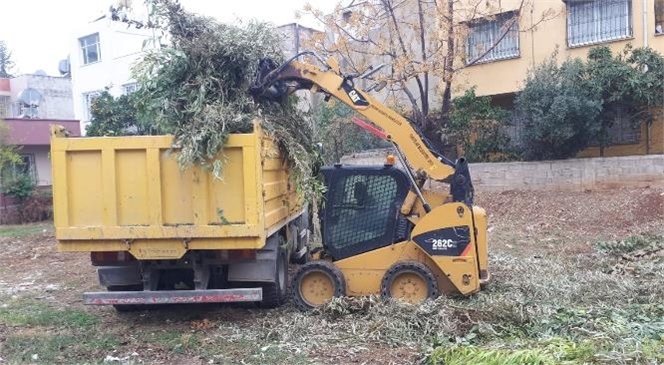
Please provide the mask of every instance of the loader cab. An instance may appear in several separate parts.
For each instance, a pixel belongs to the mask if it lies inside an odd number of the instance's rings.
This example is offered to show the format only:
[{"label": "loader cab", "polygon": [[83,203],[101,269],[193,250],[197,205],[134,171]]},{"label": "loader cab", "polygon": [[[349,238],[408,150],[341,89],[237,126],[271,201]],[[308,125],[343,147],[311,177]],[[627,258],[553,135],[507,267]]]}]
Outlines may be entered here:
[{"label": "loader cab", "polygon": [[389,165],[381,166],[350,166],[336,165],[322,169],[327,189],[320,217],[323,243],[326,251],[336,260],[342,259],[408,239],[412,225],[399,211],[410,188],[407,175],[399,169]]}]

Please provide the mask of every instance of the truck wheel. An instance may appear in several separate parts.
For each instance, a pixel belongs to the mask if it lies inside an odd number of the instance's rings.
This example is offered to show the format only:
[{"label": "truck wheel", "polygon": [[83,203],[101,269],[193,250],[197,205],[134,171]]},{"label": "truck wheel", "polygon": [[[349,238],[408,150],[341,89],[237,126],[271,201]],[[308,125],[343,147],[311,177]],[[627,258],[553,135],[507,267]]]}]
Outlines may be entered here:
[{"label": "truck wheel", "polygon": [[288,275],[288,258],[286,250],[285,252],[279,245],[277,256],[275,278],[275,282],[271,283],[262,283],[263,298],[259,305],[264,308],[275,308],[280,306],[285,303],[287,295]]},{"label": "truck wheel", "polygon": [[436,278],[428,267],[420,262],[410,261],[397,263],[390,267],[386,272],[381,283],[381,294],[383,298],[390,298],[413,304],[418,304],[428,299],[435,299],[439,294]]},{"label": "truck wheel", "polygon": [[[109,292],[126,291],[142,291],[142,286],[138,285],[118,285],[114,286],[108,286],[107,289]],[[139,305],[117,305],[113,305],[113,306],[117,312],[135,312],[140,311],[144,309],[144,307]]]},{"label": "truck wheel", "polygon": [[327,303],[334,297],[339,297],[346,294],[345,280],[343,274],[335,265],[330,262],[321,260],[316,260],[308,263],[300,267],[296,273],[292,283],[292,287],[291,291],[296,305],[300,310],[305,311],[320,307]]}]

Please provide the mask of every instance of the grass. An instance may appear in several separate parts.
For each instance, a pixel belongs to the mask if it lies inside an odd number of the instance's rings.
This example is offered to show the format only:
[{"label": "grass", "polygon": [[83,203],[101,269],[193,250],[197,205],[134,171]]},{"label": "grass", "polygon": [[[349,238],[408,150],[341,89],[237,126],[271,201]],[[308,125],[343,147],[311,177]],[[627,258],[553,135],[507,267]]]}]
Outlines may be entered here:
[{"label": "grass", "polygon": [[72,333],[45,333],[33,335],[10,335],[2,346],[2,351],[10,356],[6,359],[11,363],[25,363],[62,364],[81,363],[80,358],[87,359],[84,363],[90,363],[91,360],[96,358],[97,362],[101,363],[106,353],[110,353],[119,344],[119,340],[116,336],[100,333],[85,332]]},{"label": "grass", "polygon": [[26,362],[50,364],[57,363],[70,363],[83,353],[85,357],[111,350],[120,342],[114,335],[98,331],[100,323],[99,317],[84,310],[73,308],[54,308],[44,302],[24,299],[18,299],[4,303],[0,309],[0,329],[8,328],[9,332],[4,343],[0,342],[0,352],[8,363],[22,363]]},{"label": "grass", "polygon": [[[5,302],[0,307],[0,339],[4,330],[8,330],[4,340],[0,342],[0,357],[9,363],[61,364],[100,363],[109,355],[118,358],[130,357],[135,349],[148,358],[152,353],[145,353],[145,347],[170,359],[181,357],[186,359],[200,356],[218,363],[232,364],[243,358],[245,364],[287,363],[295,365],[309,363],[306,353],[294,354],[281,346],[275,346],[271,340],[262,340],[243,333],[244,328],[232,323],[223,327],[216,324],[203,330],[194,329],[191,325],[198,316],[188,309],[180,314],[181,308],[169,313],[169,309],[145,313],[148,317],[138,325],[132,325],[144,315],[113,316],[112,323],[104,323],[100,311],[88,311],[76,308],[60,308],[44,301],[21,298]],[[174,319],[163,320],[164,315]],[[133,328],[127,332],[127,323]]]},{"label": "grass", "polygon": [[32,301],[20,300],[15,302],[11,302],[5,307],[0,307],[0,324],[4,324],[10,326],[25,326],[56,327],[73,328],[80,329],[93,327],[99,323],[99,319],[94,315],[82,310],[70,308],[64,309],[55,309],[41,303]]},{"label": "grass", "polygon": [[664,364],[664,304],[661,300],[664,294],[664,259],[661,255],[664,237],[653,235],[638,235],[615,241],[599,241],[593,252],[573,257],[549,252],[539,258],[515,257],[502,253],[493,258],[497,278],[489,289],[477,295],[462,305],[472,327],[467,333],[448,342],[439,344],[429,353],[428,362],[432,364],[595,364]]},{"label": "grass", "polygon": [[52,223],[37,223],[35,224],[13,225],[6,225],[0,226],[0,237],[23,237],[38,234],[45,230],[50,231],[52,230]]},{"label": "grass", "polygon": [[383,301],[376,297],[336,299],[318,312],[302,313],[289,306],[271,310],[255,310],[233,306],[179,307],[118,315],[107,309],[83,309],[21,298],[4,302],[0,309],[0,353],[7,363],[97,363],[109,355],[123,358],[137,351],[144,362],[156,354],[167,362],[186,362],[194,358],[221,363],[237,363],[239,358],[248,364],[297,364],[338,362],[460,364],[664,364],[664,258],[662,254],[664,237],[655,235],[632,236],[613,241],[600,241],[585,248],[581,253],[568,254],[559,247],[569,247],[573,242],[530,241],[527,245],[518,245],[529,239],[516,233],[511,237],[505,236],[505,244],[492,250],[490,259],[493,280],[485,290],[469,298],[444,297],[415,306]]},{"label": "grass", "polygon": [[261,340],[260,336],[254,336],[253,331],[241,332],[244,331],[234,324],[216,326],[212,331],[208,330],[202,331],[183,328],[182,323],[174,323],[168,328],[152,328],[137,332],[137,343],[149,343],[162,348],[166,351],[174,354],[194,356],[200,356],[218,363],[237,363],[237,359],[243,359],[244,363],[251,364],[276,363],[274,364],[286,363],[294,365],[301,364],[308,364],[306,353],[294,354],[288,349],[278,345],[270,340]]}]

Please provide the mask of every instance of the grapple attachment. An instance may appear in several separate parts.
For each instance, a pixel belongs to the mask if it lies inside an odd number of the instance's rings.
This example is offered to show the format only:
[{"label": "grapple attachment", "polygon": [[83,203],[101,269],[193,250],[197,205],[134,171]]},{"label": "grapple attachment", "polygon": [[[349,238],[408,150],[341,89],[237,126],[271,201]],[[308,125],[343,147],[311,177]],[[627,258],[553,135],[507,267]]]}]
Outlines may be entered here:
[{"label": "grapple attachment", "polygon": [[273,59],[265,58],[260,60],[256,73],[256,77],[249,91],[255,99],[262,100],[279,101],[279,102],[284,100],[288,94],[288,88],[285,82],[278,80],[278,71],[282,66],[278,65]]}]

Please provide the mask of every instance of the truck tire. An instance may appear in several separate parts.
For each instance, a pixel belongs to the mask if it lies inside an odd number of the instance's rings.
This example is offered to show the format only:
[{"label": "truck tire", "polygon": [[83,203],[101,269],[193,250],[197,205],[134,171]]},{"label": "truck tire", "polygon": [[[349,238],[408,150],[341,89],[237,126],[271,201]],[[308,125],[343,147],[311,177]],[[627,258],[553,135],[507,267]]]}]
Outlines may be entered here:
[{"label": "truck tire", "polygon": [[[110,292],[127,291],[142,291],[142,286],[138,285],[117,285],[113,286],[108,286],[106,290]],[[144,307],[139,305],[122,305],[114,304],[113,306],[117,312],[135,312],[140,311],[144,309]]]},{"label": "truck tire", "polygon": [[287,298],[288,278],[288,253],[279,246],[277,256],[275,274],[275,282],[265,283],[261,285],[263,292],[263,298],[260,304],[261,307],[266,308],[275,308],[284,304]]}]

